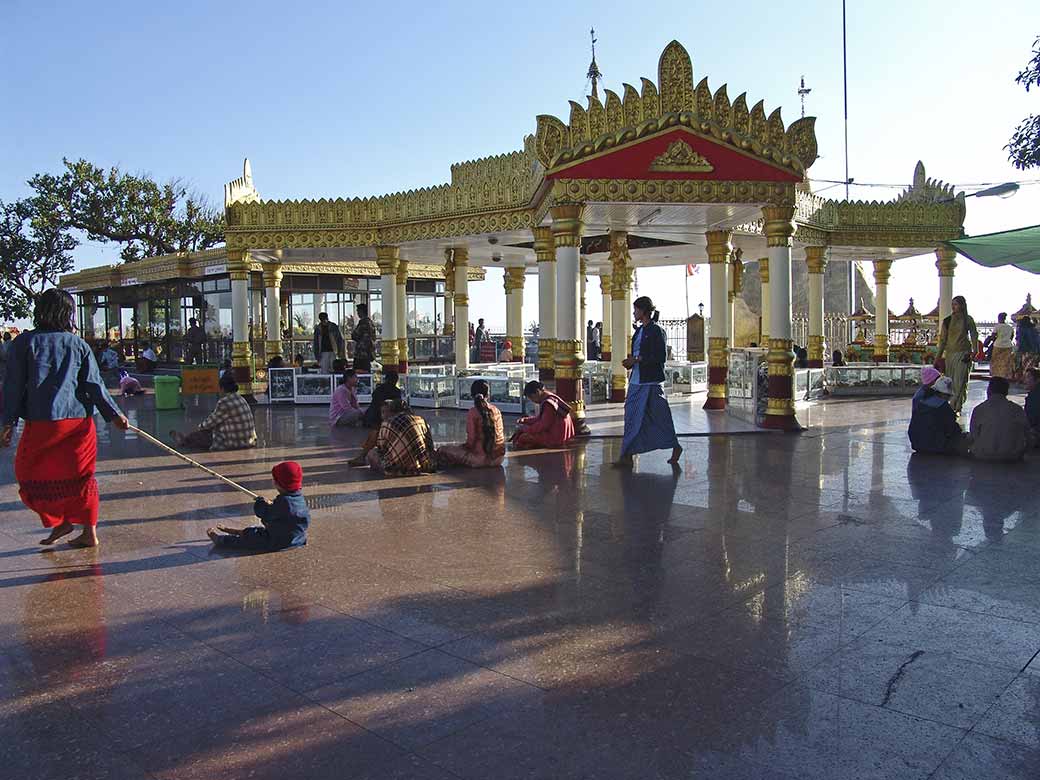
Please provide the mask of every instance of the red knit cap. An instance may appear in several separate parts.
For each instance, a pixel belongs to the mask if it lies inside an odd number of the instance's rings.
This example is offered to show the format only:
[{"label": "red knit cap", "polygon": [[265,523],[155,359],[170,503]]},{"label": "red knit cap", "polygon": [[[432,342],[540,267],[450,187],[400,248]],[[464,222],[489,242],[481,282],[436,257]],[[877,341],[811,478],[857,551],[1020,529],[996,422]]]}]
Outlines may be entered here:
[{"label": "red knit cap", "polygon": [[272,475],[274,480],[281,488],[287,492],[291,492],[300,490],[302,486],[303,474],[302,468],[297,462],[291,461],[287,461],[277,464],[272,470]]}]

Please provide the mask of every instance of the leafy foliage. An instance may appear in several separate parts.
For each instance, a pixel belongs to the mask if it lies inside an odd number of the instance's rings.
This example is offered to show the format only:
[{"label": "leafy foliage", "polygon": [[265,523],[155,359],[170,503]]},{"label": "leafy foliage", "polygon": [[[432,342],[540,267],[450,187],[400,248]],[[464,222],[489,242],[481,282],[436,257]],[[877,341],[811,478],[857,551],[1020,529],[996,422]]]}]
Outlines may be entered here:
[{"label": "leafy foliage", "polygon": [[[1040,115],[1033,114],[1027,117],[1019,124],[1006,147],[1009,153],[1009,159],[1016,168],[1025,169],[1040,166]],[[1033,56],[1024,70],[1020,72],[1016,78],[1016,83],[1023,85],[1027,92],[1034,86],[1040,87],[1040,36],[1033,43]]]},{"label": "leafy foliage", "polygon": [[56,285],[59,276],[72,270],[73,260],[71,253],[78,243],[68,232],[58,215],[37,198],[29,198],[10,203],[0,202],[0,320],[21,319],[30,317],[37,297],[47,288]]},{"label": "leafy foliage", "polygon": [[64,172],[58,175],[38,174],[28,181],[44,208],[54,213],[66,229],[84,231],[91,240],[124,244],[120,256],[127,262],[174,252],[202,250],[224,242],[224,218],[222,212],[208,205],[205,199],[189,190],[185,184],[176,180],[161,185],[147,177],[127,174],[114,167],[107,171],[83,159],[73,162],[65,159]]}]

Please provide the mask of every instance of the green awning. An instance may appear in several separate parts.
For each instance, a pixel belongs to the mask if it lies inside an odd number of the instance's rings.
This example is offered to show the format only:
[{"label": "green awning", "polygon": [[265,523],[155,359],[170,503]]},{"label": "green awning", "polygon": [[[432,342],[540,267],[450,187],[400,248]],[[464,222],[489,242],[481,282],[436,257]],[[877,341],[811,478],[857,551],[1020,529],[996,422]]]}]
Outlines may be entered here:
[{"label": "green awning", "polygon": [[998,267],[1010,265],[1040,275],[1040,225],[954,240],[945,242],[959,253],[986,267]]}]

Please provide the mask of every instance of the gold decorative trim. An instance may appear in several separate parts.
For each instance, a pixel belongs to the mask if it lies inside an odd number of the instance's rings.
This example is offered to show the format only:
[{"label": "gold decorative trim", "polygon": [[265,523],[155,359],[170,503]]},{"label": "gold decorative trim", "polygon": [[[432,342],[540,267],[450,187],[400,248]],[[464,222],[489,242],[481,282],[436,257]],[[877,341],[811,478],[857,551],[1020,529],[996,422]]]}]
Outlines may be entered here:
[{"label": "gold decorative trim", "polygon": [[769,351],[767,355],[767,372],[770,377],[777,376],[786,377],[792,380],[791,389],[792,395],[784,398],[769,397],[767,401],[766,414],[770,416],[782,416],[789,417],[795,414],[793,394],[794,356],[792,349],[793,342],[789,339],[779,339],[769,338]]},{"label": "gold decorative trim", "polygon": [[533,229],[534,247],[537,262],[556,262],[555,246],[552,234],[552,230],[550,226],[538,226]]},{"label": "gold decorative trim", "polygon": [[611,272],[610,276],[612,301],[624,301],[631,285],[633,271],[628,246],[628,233],[623,230],[612,230],[609,235],[610,249],[608,260],[611,265]]},{"label": "gold decorative trim", "polygon": [[876,285],[887,285],[889,284],[892,261],[885,259],[873,260],[873,273]]},{"label": "gold decorative trim", "polygon": [[569,200],[589,202],[654,203],[704,203],[773,204],[780,205],[794,203],[795,186],[789,183],[676,179],[625,180],[605,179],[573,179],[561,178],[553,180],[551,196],[558,201]]},{"label": "gold decorative trim", "polygon": [[523,292],[526,280],[525,267],[508,267],[504,269],[504,288],[506,296],[515,291]]},{"label": "gold decorative trim", "polygon": [[665,152],[654,159],[649,166],[649,171],[662,172],[710,172],[714,170],[714,166],[702,155],[697,152],[687,143],[681,140],[671,142]]},{"label": "gold decorative trim", "polygon": [[550,212],[553,220],[551,228],[554,245],[557,249],[564,247],[580,247],[581,239],[584,225],[582,219],[585,204],[578,202],[561,202],[551,207]]},{"label": "gold decorative trim", "polygon": [[456,292],[454,295],[453,301],[456,308],[463,307],[468,307],[469,303],[469,298],[467,294]]},{"label": "gold decorative trim", "polygon": [[815,274],[821,274],[825,273],[828,262],[828,247],[816,245],[817,246],[808,246],[805,248],[806,256],[806,261],[808,273]]},{"label": "gold decorative trim", "polygon": [[769,284],[770,279],[769,276],[769,261],[768,257],[763,257],[758,259],[758,265],[760,280],[760,284]]},{"label": "gold decorative trim", "polygon": [[263,281],[265,288],[279,288],[283,277],[283,273],[281,265],[277,263],[262,263],[263,271]]},{"label": "gold decorative trim", "polygon": [[955,274],[957,252],[951,248],[945,246],[941,246],[935,249],[935,254],[937,258],[936,265],[940,277],[953,277]]},{"label": "gold decorative trim", "polygon": [[707,231],[705,234],[707,249],[707,253],[710,264],[719,264],[729,262],[731,253],[733,248],[731,242],[732,232],[727,230],[716,230],[714,231]]},{"label": "gold decorative trim", "polygon": [[793,220],[795,208],[788,206],[764,206],[762,210],[764,219],[764,230],[767,240],[767,247],[789,247],[795,230],[795,224]]},{"label": "gold decorative trim", "polygon": [[807,346],[807,358],[811,361],[823,361],[824,336],[820,335],[809,335]]}]

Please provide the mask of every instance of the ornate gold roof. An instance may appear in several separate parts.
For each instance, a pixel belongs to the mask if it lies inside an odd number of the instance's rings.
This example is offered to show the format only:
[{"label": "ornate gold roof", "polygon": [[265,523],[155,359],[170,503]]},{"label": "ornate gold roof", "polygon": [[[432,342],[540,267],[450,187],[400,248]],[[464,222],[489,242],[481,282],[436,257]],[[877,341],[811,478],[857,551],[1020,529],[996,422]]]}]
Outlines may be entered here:
[{"label": "ornate gold roof", "polygon": [[805,117],[785,127],[779,107],[767,116],[763,101],[758,101],[749,111],[745,92],[730,103],[725,84],[712,94],[705,77],[694,87],[692,61],[686,49],[674,39],[663,51],[658,64],[658,85],[646,78],[641,78],[641,92],[625,83],[623,99],[610,90],[605,90],[605,105],[595,96],[589,96],[587,108],[571,100],[568,124],[551,115],[541,115],[537,117],[536,150],[539,161],[550,170],[672,128],[684,127],[716,142],[769,161],[802,176],[817,158],[817,143],[814,130],[815,117]]}]

